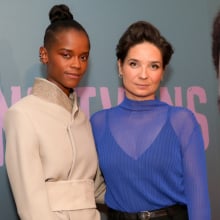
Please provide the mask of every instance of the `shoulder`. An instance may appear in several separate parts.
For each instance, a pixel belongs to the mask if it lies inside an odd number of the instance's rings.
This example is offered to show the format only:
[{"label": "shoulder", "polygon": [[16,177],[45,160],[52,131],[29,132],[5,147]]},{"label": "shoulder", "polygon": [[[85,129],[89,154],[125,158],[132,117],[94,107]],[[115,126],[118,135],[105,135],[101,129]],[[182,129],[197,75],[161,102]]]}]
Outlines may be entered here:
[{"label": "shoulder", "polygon": [[196,121],[196,119],[194,113],[189,109],[185,107],[171,106],[170,107],[170,116],[175,119],[183,120],[183,121],[188,119],[189,120]]},{"label": "shoulder", "polygon": [[91,118],[90,119],[91,123],[94,123],[99,121],[103,121],[106,117],[107,112],[111,109],[102,109],[104,110],[100,110],[92,114]]},{"label": "shoulder", "polygon": [[26,96],[22,98],[15,103],[10,106],[8,110],[9,111],[18,111],[20,110],[24,111],[28,109],[28,106],[32,106],[37,104],[35,104],[36,102],[34,101],[36,101],[33,95],[29,95],[27,96]]},{"label": "shoulder", "polygon": [[28,118],[30,119],[33,117],[32,113],[35,108],[35,112],[38,105],[33,95],[29,95],[22,98],[18,101],[12,105],[8,108],[4,115],[4,124],[7,123],[11,123],[11,122],[15,124],[17,122],[23,120],[23,121]]},{"label": "shoulder", "polygon": [[187,108],[183,107],[176,107],[172,106],[174,107],[170,107],[170,113],[169,117],[170,121],[171,124],[178,136],[184,137],[186,139],[196,130],[201,128],[193,112]]},{"label": "shoulder", "polygon": [[186,107],[182,106],[175,106],[162,101],[159,102],[165,105],[164,106],[167,108],[168,114],[168,118],[182,121],[185,119],[192,119],[190,120],[196,121],[196,118],[194,114],[191,110]]},{"label": "shoulder", "polygon": [[103,129],[108,122],[109,118],[110,112],[114,112],[117,107],[111,107],[113,108],[103,109],[101,110],[96,112],[91,116],[90,121],[92,125],[93,128],[99,129]]},{"label": "shoulder", "polygon": [[113,111],[113,112],[117,109],[118,109],[119,106],[115,106],[113,107],[112,107],[100,110],[92,114],[91,118],[103,117],[107,115],[108,113]]},{"label": "shoulder", "polygon": [[27,96],[21,99],[15,103],[10,106],[7,111],[6,110],[5,116],[13,114],[22,113],[26,112],[28,110],[28,106],[29,106],[31,102],[31,98],[30,95]]}]

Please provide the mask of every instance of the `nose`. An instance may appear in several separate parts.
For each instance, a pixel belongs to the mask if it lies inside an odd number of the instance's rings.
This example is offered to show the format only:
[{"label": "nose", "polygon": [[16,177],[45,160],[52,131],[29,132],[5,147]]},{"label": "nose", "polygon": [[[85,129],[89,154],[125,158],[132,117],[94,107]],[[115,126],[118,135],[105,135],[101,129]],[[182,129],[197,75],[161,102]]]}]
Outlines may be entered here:
[{"label": "nose", "polygon": [[147,79],[148,78],[148,74],[147,69],[146,67],[142,67],[141,71],[139,75],[139,78],[142,79]]},{"label": "nose", "polygon": [[80,68],[81,66],[81,64],[79,58],[76,56],[74,56],[71,60],[71,67],[74,68]]}]

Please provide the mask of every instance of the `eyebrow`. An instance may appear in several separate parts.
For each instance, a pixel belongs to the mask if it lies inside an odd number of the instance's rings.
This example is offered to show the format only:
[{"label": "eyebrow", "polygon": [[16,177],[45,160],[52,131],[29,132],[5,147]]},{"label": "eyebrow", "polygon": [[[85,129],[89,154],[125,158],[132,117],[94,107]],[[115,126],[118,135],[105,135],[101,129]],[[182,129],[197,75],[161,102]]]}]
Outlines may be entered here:
[{"label": "eyebrow", "polygon": [[[162,62],[160,61],[150,60],[149,63],[155,63],[162,64]],[[132,58],[128,58],[128,61],[135,61],[140,62],[140,60],[138,59]]]},{"label": "eyebrow", "polygon": [[[70,53],[74,53],[74,51],[70,49],[65,48],[61,48],[57,51],[66,51]],[[89,54],[89,51],[85,51],[80,54]]]},{"label": "eyebrow", "polygon": [[149,61],[152,63],[157,63],[161,64],[163,62],[157,61]]}]

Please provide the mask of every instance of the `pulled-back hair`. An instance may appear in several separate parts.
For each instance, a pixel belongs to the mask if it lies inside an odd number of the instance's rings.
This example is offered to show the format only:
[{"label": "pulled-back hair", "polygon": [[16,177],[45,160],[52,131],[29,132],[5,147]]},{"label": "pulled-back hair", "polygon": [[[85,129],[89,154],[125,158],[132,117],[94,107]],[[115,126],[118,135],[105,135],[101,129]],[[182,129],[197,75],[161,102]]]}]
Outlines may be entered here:
[{"label": "pulled-back hair", "polygon": [[47,49],[53,43],[57,33],[66,29],[73,29],[84,32],[88,38],[89,41],[89,37],[86,31],[82,25],[74,19],[74,17],[70,11],[68,6],[67,6],[63,4],[59,4],[61,5],[57,5],[53,6],[49,12],[49,18],[51,23],[47,28],[45,32],[44,39],[44,45]]},{"label": "pulled-back hair", "polygon": [[154,44],[161,52],[163,60],[163,67],[164,67],[168,64],[173,53],[174,52],[172,47],[170,43],[161,35],[158,29],[148,22],[144,21],[138,21],[130,25],[120,38],[116,48],[116,55],[118,60],[120,59],[122,63],[123,63],[125,59],[130,48],[136,45],[144,42],[148,42]]},{"label": "pulled-back hair", "polygon": [[216,72],[218,77],[219,77],[219,72],[220,66],[219,62],[220,56],[220,11],[219,11],[214,19],[213,23],[212,38],[212,56],[215,69]]}]

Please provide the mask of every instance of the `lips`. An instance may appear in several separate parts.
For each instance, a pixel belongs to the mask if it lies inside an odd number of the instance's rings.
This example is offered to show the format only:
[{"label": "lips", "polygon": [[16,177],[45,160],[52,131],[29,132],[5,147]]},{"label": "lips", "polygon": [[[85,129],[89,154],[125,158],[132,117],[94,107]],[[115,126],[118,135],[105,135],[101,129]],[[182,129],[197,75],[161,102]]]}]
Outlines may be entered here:
[{"label": "lips", "polygon": [[144,88],[149,87],[149,85],[145,84],[136,84],[136,86],[140,88]]},{"label": "lips", "polygon": [[69,78],[73,79],[77,79],[81,78],[81,74],[77,73],[72,73],[66,72],[65,75]]}]

